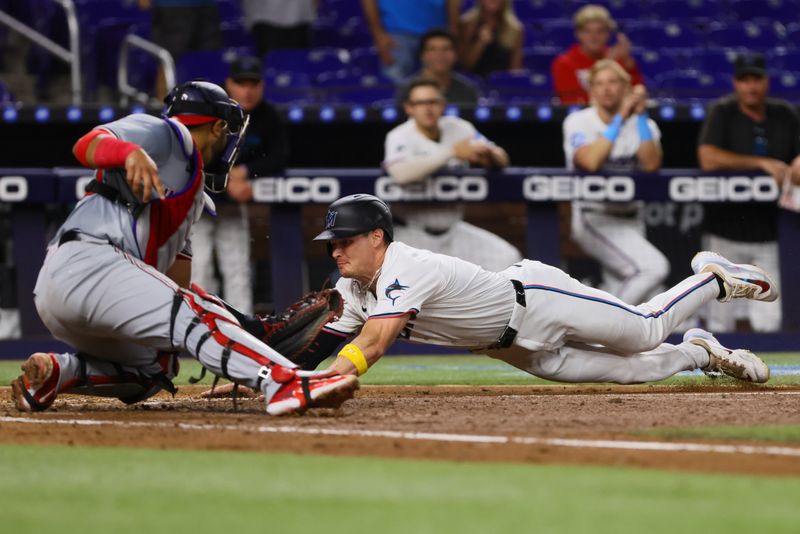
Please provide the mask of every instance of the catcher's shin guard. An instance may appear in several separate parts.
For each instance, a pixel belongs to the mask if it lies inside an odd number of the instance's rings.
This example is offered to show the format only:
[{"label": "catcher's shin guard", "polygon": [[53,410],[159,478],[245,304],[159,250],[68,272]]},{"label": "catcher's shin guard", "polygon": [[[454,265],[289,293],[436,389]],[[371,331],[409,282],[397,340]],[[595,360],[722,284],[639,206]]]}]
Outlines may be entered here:
[{"label": "catcher's shin guard", "polygon": [[315,373],[298,372],[295,364],[244,330],[234,315],[229,312],[219,300],[193,285],[192,290],[181,289],[177,293],[170,326],[173,343],[187,350],[215,375],[224,377],[236,383],[263,391],[267,401],[267,411],[271,414],[299,412],[316,405],[338,405],[351,396],[358,383],[353,377]]}]

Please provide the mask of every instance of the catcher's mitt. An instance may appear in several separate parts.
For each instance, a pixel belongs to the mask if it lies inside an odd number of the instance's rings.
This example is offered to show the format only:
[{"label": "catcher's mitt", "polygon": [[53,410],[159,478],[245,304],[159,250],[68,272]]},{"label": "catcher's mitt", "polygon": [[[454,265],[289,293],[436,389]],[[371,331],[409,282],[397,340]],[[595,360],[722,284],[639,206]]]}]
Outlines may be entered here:
[{"label": "catcher's mitt", "polygon": [[279,314],[261,318],[265,333],[261,340],[293,362],[298,363],[299,356],[312,345],[325,323],[336,321],[341,316],[343,309],[343,300],[339,292],[335,289],[326,289],[316,292],[311,292]]}]

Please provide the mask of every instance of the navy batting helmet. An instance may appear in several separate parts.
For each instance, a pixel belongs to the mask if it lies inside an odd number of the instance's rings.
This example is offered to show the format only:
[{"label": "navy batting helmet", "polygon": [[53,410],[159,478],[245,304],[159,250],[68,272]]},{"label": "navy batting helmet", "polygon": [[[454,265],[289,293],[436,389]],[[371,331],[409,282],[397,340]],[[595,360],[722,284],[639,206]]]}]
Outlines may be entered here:
[{"label": "navy batting helmet", "polygon": [[390,243],[393,239],[393,226],[392,217],[389,207],[380,199],[372,195],[364,194],[355,194],[338,199],[330,205],[326,217],[324,231],[315,237],[314,240],[329,240],[350,237],[370,231],[377,228],[383,229],[386,241]]},{"label": "navy batting helmet", "polygon": [[207,163],[204,169],[206,176],[206,187],[213,192],[221,192],[226,189],[228,174],[238,157],[239,147],[247,129],[249,118],[238,103],[229,97],[222,87],[212,83],[203,81],[191,81],[174,87],[165,100],[164,116],[171,117],[188,126],[194,126],[220,119],[225,122],[228,140],[224,150],[217,161]]}]

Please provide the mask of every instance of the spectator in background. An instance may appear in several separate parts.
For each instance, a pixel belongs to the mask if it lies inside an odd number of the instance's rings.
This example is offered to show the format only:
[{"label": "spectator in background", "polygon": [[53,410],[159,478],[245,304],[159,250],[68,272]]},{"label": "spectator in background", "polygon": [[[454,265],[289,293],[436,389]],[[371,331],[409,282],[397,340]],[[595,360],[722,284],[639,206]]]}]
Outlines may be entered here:
[{"label": "spectator in background", "polygon": [[522,49],[524,37],[523,26],[515,14],[510,0],[479,0],[476,6],[464,13],[460,19],[459,36],[460,45],[459,52],[460,63],[466,71],[485,76],[492,72],[521,69],[523,65]]},{"label": "spectator in background", "polygon": [[417,61],[421,35],[433,28],[448,28],[453,35],[457,35],[461,0],[361,0],[365,15],[383,66],[383,74],[399,83],[418,69]]},{"label": "spectator in background", "polygon": [[[505,151],[482,136],[471,123],[457,117],[443,116],[446,101],[438,85],[433,80],[419,79],[410,83],[405,99],[405,109],[409,120],[387,133],[383,166],[396,183],[410,187],[424,181],[432,174],[442,170],[465,168],[471,164],[480,167],[497,169],[506,167],[510,161]],[[500,237],[463,221],[463,205],[449,203],[432,206],[407,204],[395,206],[395,238],[412,246],[458,257],[481,266],[488,270],[499,271],[522,259],[519,251]]]},{"label": "spectator in background", "polygon": [[589,4],[577,11],[573,19],[577,42],[554,60],[551,69],[555,93],[562,104],[585,104],[589,102],[588,83],[589,71],[596,61],[606,58],[616,60],[628,73],[634,86],[643,84],[643,78],[631,54],[631,43],[623,32],[617,32],[615,46],[608,46],[611,35],[617,28],[607,9],[599,5]]},{"label": "spectator in background", "polygon": [[[479,90],[470,80],[454,71],[457,62],[456,41],[452,34],[442,29],[434,29],[425,33],[420,40],[420,56],[422,67],[415,77],[434,81],[438,86],[449,103],[458,105],[465,104],[472,105],[477,104],[479,96]],[[398,98],[404,102],[408,90],[408,83],[402,83],[398,89]]]},{"label": "spectator in background", "polygon": [[262,58],[270,50],[289,48],[307,48],[311,46],[311,26],[317,15],[317,0],[243,0],[243,7],[245,23],[255,39],[257,55]]},{"label": "spectator in background", "polygon": [[[216,0],[137,0],[141,10],[152,10],[152,38],[155,43],[169,51],[176,63],[185,52],[200,50],[213,50],[222,48],[223,42],[220,27],[220,17]],[[167,93],[163,69],[159,68],[156,82],[155,95],[158,100],[163,100]]]},{"label": "spectator in background", "polygon": [[[761,171],[773,177],[780,187],[786,179],[800,185],[800,119],[793,105],[783,100],[768,98],[769,82],[764,57],[759,54],[741,54],[735,61],[733,82],[734,94],[720,98],[709,111],[700,133],[698,152],[700,167],[705,171]],[[778,204],[768,203],[737,204],[734,209],[730,204],[716,203],[705,205],[705,224],[704,247],[729,257],[733,261],[755,264],[774,273],[775,283],[780,285],[779,252],[777,240]],[[760,306],[750,305],[745,313],[755,331],[771,332],[781,328],[781,306]],[[734,331],[737,315],[736,310],[726,310],[712,304],[706,310],[707,327],[722,331]]]},{"label": "spectator in background", "polygon": [[[593,64],[589,74],[589,80],[592,106],[566,116],[563,126],[563,140],[567,168],[591,172],[631,173],[636,171],[655,172],[660,168],[662,161],[659,128],[645,111],[646,91],[642,84],[632,88],[630,76],[616,61],[606,59]],[[669,264],[667,258],[645,238],[645,228],[640,212],[640,202],[611,203],[572,202],[572,237],[586,252],[600,262],[603,269],[605,289],[625,302],[637,304],[649,299],[669,274]]]},{"label": "spectator in background", "polygon": [[233,63],[225,85],[228,95],[239,103],[249,115],[250,123],[242,144],[238,164],[230,170],[227,196],[217,195],[217,217],[202,217],[193,228],[192,240],[193,258],[193,280],[206,290],[218,295],[219,285],[215,277],[213,257],[216,251],[217,264],[222,280],[222,296],[234,306],[246,313],[252,313],[253,309],[250,257],[250,235],[247,204],[253,197],[250,178],[282,172],[288,161],[288,143],[285,128],[275,108],[264,100],[264,86],[261,61],[255,57],[242,57]]}]

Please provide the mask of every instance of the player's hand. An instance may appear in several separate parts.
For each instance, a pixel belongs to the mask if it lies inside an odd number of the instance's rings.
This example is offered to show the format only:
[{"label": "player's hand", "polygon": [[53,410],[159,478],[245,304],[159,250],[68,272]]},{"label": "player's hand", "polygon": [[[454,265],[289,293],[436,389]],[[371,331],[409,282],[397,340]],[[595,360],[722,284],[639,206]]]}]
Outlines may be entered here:
[{"label": "player's hand", "polygon": [[767,157],[759,159],[759,168],[774,178],[778,184],[782,184],[786,176],[790,171],[789,165],[779,160]]},{"label": "player's hand", "polygon": [[618,31],[615,45],[609,48],[608,51],[607,57],[621,62],[627,65],[632,60],[631,55],[631,50],[632,46],[631,42],[624,33]]},{"label": "player's hand", "polygon": [[152,193],[154,188],[160,198],[164,198],[165,194],[165,190],[158,173],[158,169],[155,163],[143,149],[139,148],[128,155],[125,161],[125,166],[127,181],[134,195],[138,195],[141,191],[141,197],[144,202],[150,201],[152,197]]},{"label": "player's hand", "polygon": [[487,157],[490,157],[489,148],[486,144],[477,142],[470,138],[466,138],[458,142],[453,145],[454,153],[457,158],[468,162],[473,165],[480,165],[486,161]]},{"label": "player's hand", "polygon": [[644,113],[646,109],[647,91],[645,87],[641,84],[637,84],[637,85],[633,87],[632,93],[636,101],[633,109],[633,113],[638,115]]},{"label": "player's hand", "polygon": [[394,58],[391,50],[397,46],[394,40],[389,34],[383,32],[375,36],[375,45],[382,64],[388,66],[394,64]]},{"label": "player's hand", "polygon": [[[228,397],[232,395],[234,385],[232,382],[218,387],[201,392],[201,397],[206,398],[213,398]],[[237,392],[239,396],[246,397],[254,397],[258,394],[254,390],[248,387],[239,385]]]},{"label": "player's hand", "polygon": [[227,192],[230,198],[241,203],[249,202],[253,198],[252,187],[248,177],[248,170],[246,166],[242,165],[238,165],[231,169],[229,175],[229,180],[227,186]]},{"label": "player's hand", "polygon": [[629,118],[638,104],[638,98],[632,91],[624,97],[619,109],[619,113],[622,117],[624,121]]},{"label": "player's hand", "polygon": [[140,10],[149,10],[152,6],[152,0],[138,0],[137,2]]},{"label": "player's hand", "polygon": [[796,186],[800,186],[800,159],[795,159],[791,165],[789,170],[792,183]]}]

